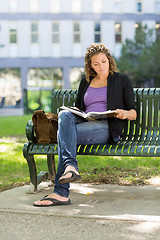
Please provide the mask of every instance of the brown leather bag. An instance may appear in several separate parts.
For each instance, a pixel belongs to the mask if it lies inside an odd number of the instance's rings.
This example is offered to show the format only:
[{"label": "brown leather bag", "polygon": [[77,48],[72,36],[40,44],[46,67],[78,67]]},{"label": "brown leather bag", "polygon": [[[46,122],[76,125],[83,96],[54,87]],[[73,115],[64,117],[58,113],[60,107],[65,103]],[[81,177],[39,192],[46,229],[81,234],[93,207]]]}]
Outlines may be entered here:
[{"label": "brown leather bag", "polygon": [[57,143],[57,139],[58,121],[58,114],[46,113],[45,114],[44,110],[36,110],[38,111],[34,111],[34,113],[32,117],[32,120],[36,137],[38,143]]}]

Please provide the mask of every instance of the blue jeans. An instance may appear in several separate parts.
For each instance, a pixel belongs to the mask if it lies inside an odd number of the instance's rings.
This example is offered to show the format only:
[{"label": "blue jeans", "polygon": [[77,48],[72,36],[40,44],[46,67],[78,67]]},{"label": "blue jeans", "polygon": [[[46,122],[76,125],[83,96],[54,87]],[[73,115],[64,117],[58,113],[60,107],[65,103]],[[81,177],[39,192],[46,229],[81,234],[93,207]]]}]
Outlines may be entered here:
[{"label": "blue jeans", "polygon": [[107,141],[109,137],[109,131],[108,124],[106,120],[96,121],[87,121],[80,117],[68,111],[64,110],[59,113],[58,120],[58,151],[59,159],[57,172],[55,180],[55,184],[54,193],[58,193],[56,194],[66,197],[70,196],[69,195],[69,186],[71,186],[67,183],[63,184],[59,184],[58,181],[64,172],[67,165],[71,165],[72,166],[76,169],[78,170],[78,163],[76,158],[77,148],[77,144],[89,145],[90,144],[105,144]]}]

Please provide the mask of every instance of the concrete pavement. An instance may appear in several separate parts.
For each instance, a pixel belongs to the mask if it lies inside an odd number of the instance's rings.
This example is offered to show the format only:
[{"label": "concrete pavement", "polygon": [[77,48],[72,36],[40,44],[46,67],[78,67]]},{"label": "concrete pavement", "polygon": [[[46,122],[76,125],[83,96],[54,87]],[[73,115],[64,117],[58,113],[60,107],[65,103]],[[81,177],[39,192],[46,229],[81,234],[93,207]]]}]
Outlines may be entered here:
[{"label": "concrete pavement", "polygon": [[24,109],[22,108],[18,108],[12,107],[14,108],[0,108],[0,116],[20,116],[24,115]]},{"label": "concrete pavement", "polygon": [[[52,187],[49,187],[47,182],[40,184],[38,193],[34,194],[27,194],[30,186],[25,186],[5,191],[0,193],[0,239],[8,240],[13,239],[13,234],[15,240],[22,239],[26,240],[31,239],[84,239],[90,239],[94,240],[103,239],[124,239],[139,239],[150,239],[155,240],[160,238],[160,187],[152,186],[135,186],[98,185],[74,183],[71,184],[70,197],[72,204],[68,206],[60,206],[44,208],[39,208],[32,206],[32,202],[52,192]],[[25,234],[23,235],[20,229],[22,229]],[[17,229],[15,233],[13,229]]]}]

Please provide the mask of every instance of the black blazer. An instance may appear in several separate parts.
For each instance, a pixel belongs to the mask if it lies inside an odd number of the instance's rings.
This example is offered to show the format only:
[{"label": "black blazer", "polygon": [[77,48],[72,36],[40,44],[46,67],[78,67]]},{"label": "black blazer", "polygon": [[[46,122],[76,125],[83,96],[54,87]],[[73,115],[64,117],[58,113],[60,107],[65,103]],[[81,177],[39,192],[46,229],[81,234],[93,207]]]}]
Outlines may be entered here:
[{"label": "black blazer", "polygon": [[[134,94],[132,85],[127,75],[120,74],[115,72],[113,75],[109,74],[107,81],[107,109],[110,110],[122,109],[127,110],[135,109],[136,111]],[[109,129],[110,133],[109,143],[114,143],[114,139],[117,137],[122,135],[122,131],[124,127],[124,124],[126,120],[123,120],[115,118],[108,118]],[[91,78],[89,84],[84,77],[82,79],[79,86],[78,93],[75,106],[79,108],[81,110],[85,111],[84,100],[84,95],[92,80]]]}]

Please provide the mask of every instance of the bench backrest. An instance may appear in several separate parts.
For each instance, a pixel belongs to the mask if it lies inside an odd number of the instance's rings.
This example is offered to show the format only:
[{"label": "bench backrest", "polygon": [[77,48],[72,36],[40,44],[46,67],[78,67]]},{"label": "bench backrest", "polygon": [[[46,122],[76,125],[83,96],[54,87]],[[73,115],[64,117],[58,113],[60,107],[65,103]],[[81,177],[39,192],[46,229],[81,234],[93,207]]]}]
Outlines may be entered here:
[{"label": "bench backrest", "polygon": [[[141,139],[143,144],[143,141],[154,141],[158,139],[160,139],[160,88],[154,89],[156,88],[134,88],[135,98],[137,113],[137,119],[134,121],[127,121],[123,131],[124,131],[123,137],[123,141],[137,139],[137,140]],[[51,98],[51,112],[53,113],[57,113],[61,110],[59,109],[62,105],[69,106],[74,106],[76,99],[77,94],[77,90],[53,90]]]}]

